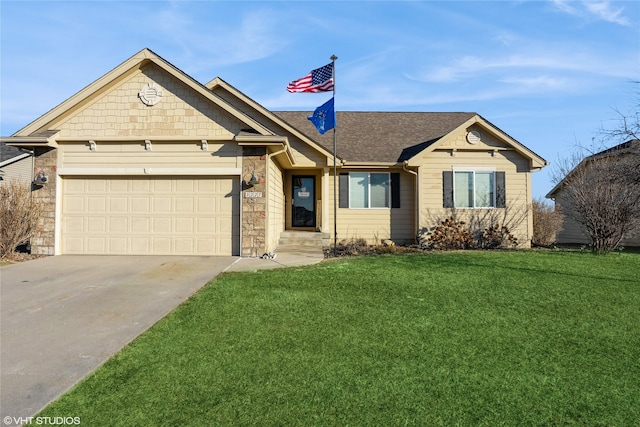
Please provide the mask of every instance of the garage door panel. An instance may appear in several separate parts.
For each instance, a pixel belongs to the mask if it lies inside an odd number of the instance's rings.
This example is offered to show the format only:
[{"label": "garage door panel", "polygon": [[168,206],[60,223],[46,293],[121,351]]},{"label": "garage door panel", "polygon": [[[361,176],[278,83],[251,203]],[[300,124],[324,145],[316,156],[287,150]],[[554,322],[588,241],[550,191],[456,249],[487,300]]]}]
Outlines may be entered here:
[{"label": "garage door panel", "polygon": [[110,192],[122,192],[122,193],[126,192],[131,189],[129,188],[130,182],[126,180],[109,180],[108,183]]},{"label": "garage door panel", "polygon": [[131,198],[131,212],[140,213],[150,213],[150,199],[151,195],[149,194],[143,197],[136,196]]},{"label": "garage door panel", "polygon": [[88,253],[108,253],[107,241],[107,237],[88,237],[86,242],[88,247],[86,249]]},{"label": "garage door panel", "polygon": [[128,211],[128,198],[126,197],[111,196],[108,200],[109,202],[109,208],[108,212],[112,214],[125,213],[125,215]]},{"label": "garage door panel", "polygon": [[153,218],[152,225],[152,229],[153,233],[164,234],[170,233],[173,231],[172,224],[173,221],[171,217],[161,217],[159,218]]},{"label": "garage door panel", "polygon": [[87,231],[91,233],[103,233],[108,232],[107,225],[108,217],[96,217],[91,219],[93,220],[87,222]]},{"label": "garage door panel", "polygon": [[98,192],[105,193],[107,189],[107,184],[108,184],[107,180],[103,179],[96,179],[89,182],[87,188],[88,191],[93,191]]},{"label": "garage door panel", "polygon": [[108,229],[110,233],[125,233],[129,231],[129,226],[128,228],[129,223],[128,218],[124,217],[115,217],[111,216],[113,217],[109,217],[109,229]]},{"label": "garage door panel", "polygon": [[136,178],[131,180],[131,187],[130,191],[134,193],[150,193],[151,189],[151,181],[147,179],[141,178]]},{"label": "garage door panel", "polygon": [[74,177],[63,179],[62,238],[62,252],[70,254],[158,254],[230,255],[239,253],[239,185],[236,177],[208,177],[202,178],[180,177]]},{"label": "garage door panel", "polygon": [[153,198],[153,208],[154,212],[158,213],[165,212],[169,213],[173,211],[173,201],[171,197],[166,197],[158,196]]},{"label": "garage door panel", "polygon": [[81,196],[65,196],[63,200],[64,209],[63,213],[69,212],[70,213],[74,212],[81,213],[85,212],[85,208],[84,201],[85,203],[85,198]]},{"label": "garage door panel", "polygon": [[114,254],[126,254],[128,247],[127,248],[128,243],[127,239],[123,237],[117,238],[119,237],[113,237],[109,239],[109,245],[108,249],[109,253]]},{"label": "garage door panel", "polygon": [[149,218],[133,217],[131,220],[131,233],[148,233],[152,231],[150,224],[151,222]]},{"label": "garage door panel", "polygon": [[130,248],[130,253],[136,254],[140,254],[153,253],[151,246],[151,242],[149,237],[139,238],[141,237],[132,237],[130,240],[131,247]]},{"label": "garage door panel", "polygon": [[156,192],[161,192],[170,193],[173,191],[172,186],[172,181],[170,180],[163,180],[159,179],[153,181],[153,191]]},{"label": "garage door panel", "polygon": [[171,242],[172,238],[151,238],[150,241],[151,245],[151,249],[153,253],[173,253],[172,248]]},{"label": "garage door panel", "polygon": [[85,222],[83,217],[66,217],[62,223],[62,229],[63,233],[68,233],[66,232],[73,233],[73,232],[84,233],[85,231],[84,226],[84,222]]}]

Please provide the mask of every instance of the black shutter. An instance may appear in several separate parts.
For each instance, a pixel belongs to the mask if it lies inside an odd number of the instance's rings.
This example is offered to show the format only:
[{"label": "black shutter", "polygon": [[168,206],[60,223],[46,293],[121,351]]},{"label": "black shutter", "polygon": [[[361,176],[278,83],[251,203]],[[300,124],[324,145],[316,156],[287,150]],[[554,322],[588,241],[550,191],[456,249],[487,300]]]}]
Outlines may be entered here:
[{"label": "black shutter", "polygon": [[391,208],[400,208],[400,173],[391,173]]},{"label": "black shutter", "polygon": [[349,173],[341,173],[339,176],[339,208],[349,208]]},{"label": "black shutter", "polygon": [[443,208],[454,208],[453,185],[453,171],[443,171]]},{"label": "black shutter", "polygon": [[506,208],[506,201],[505,178],[505,172],[495,172],[496,194],[496,208]]}]

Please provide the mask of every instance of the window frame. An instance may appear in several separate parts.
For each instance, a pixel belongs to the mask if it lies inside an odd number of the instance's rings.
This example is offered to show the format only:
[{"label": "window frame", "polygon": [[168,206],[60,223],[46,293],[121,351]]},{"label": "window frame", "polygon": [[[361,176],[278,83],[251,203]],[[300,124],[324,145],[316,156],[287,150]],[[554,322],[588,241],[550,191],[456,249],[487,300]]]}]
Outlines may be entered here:
[{"label": "window frame", "polygon": [[[393,204],[392,195],[392,176],[391,172],[367,172],[353,171],[348,173],[348,185],[349,187],[348,192],[349,204],[348,208],[356,210],[370,210],[391,209]],[[380,175],[387,175],[387,193],[385,198],[387,206],[371,207],[371,174]],[[352,201],[357,198],[352,197],[352,189],[351,178],[353,174],[363,175],[367,174],[367,192],[366,196],[367,206],[361,207],[354,207]]]},{"label": "window frame", "polygon": [[[498,208],[498,194],[496,174],[497,174],[495,168],[469,167],[465,167],[461,168],[453,168],[452,173],[453,208],[458,209],[494,209]],[[473,195],[472,206],[458,206],[456,194],[457,189],[456,184],[456,178],[458,173],[472,173],[472,193]],[[492,195],[491,206],[477,206],[477,194],[476,173],[486,174],[490,172],[491,176]]]}]

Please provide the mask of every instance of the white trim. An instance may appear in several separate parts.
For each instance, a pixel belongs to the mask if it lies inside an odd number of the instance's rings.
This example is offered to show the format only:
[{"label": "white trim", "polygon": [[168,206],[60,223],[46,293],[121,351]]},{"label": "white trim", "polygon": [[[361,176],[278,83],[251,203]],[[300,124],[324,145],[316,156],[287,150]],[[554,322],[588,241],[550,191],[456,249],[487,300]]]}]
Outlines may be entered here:
[{"label": "white trim", "polygon": [[[453,195],[453,203],[454,209],[496,209],[497,202],[496,169],[491,167],[481,167],[468,169],[455,167],[453,169],[452,185]],[[456,172],[465,172],[472,173],[473,179],[473,201],[472,199],[473,206],[456,206]],[[485,173],[489,172],[492,173],[492,181],[493,195],[492,206],[488,206],[478,207],[476,201],[476,172]]]},{"label": "white trim", "polygon": [[58,168],[58,175],[66,176],[71,175],[133,175],[156,176],[176,175],[199,176],[241,176],[241,168],[167,168],[145,167],[139,167],[137,168]]},{"label": "white trim", "polygon": [[482,167],[470,166],[455,166],[451,168],[453,172],[496,172],[496,167],[486,166]]},{"label": "white trim", "polygon": [[[386,210],[390,210],[392,202],[391,200],[392,196],[391,181],[391,172],[348,172],[349,180],[349,209],[360,210],[358,209],[367,210],[377,210],[381,209]],[[389,203],[389,206],[379,207],[371,207],[371,174],[386,174],[388,177],[388,184],[387,199]],[[367,174],[367,200],[369,206],[363,207],[352,207],[351,186],[351,174],[355,174]]]},{"label": "white trim", "polygon": [[19,161],[32,155],[31,153],[23,153],[2,162],[0,162],[0,168],[11,164]]},{"label": "white trim", "polygon": [[61,255],[62,221],[62,214],[63,188],[62,177],[58,174],[56,174],[56,187],[54,227],[54,255]]}]

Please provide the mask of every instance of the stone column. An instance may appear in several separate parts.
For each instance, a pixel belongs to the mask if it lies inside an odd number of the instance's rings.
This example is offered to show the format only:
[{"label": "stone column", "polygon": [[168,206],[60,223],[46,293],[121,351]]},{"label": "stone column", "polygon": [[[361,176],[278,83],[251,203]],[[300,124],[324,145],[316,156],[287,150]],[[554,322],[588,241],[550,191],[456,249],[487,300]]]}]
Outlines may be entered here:
[{"label": "stone column", "polygon": [[[242,232],[241,255],[247,257],[260,257],[266,252],[266,187],[265,183],[266,165],[266,147],[245,147],[243,148],[242,167],[242,216],[241,220],[242,226]],[[255,182],[251,183],[252,177]]]},{"label": "stone column", "polygon": [[55,245],[55,225],[57,178],[57,150],[49,147],[36,147],[34,150],[34,176],[42,171],[47,178],[47,183],[43,185],[32,184],[32,196],[43,204],[43,213],[38,223],[36,235],[31,240],[31,253],[38,255],[54,255]]}]

